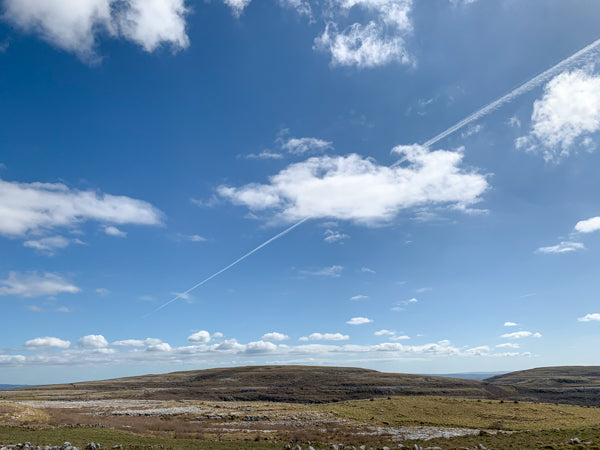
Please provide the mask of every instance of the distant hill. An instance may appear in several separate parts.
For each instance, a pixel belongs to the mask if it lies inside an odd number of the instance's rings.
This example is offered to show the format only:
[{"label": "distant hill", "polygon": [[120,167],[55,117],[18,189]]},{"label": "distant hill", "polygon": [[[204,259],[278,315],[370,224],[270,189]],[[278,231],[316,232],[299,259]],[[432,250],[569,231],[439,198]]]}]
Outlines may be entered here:
[{"label": "distant hill", "polygon": [[507,398],[546,402],[568,403],[572,404],[600,406],[600,366],[560,366],[558,367],[546,367],[514,372],[496,376],[482,380],[487,390],[501,396],[503,391]]},{"label": "distant hill", "polygon": [[53,400],[132,399],[180,400],[187,399],[222,401],[266,401],[308,403],[320,403],[400,395],[432,395],[436,396],[576,404],[600,406],[600,367],[553,367],[514,372],[490,377],[483,380],[424,375],[384,373],[360,368],[296,366],[251,366],[168,373],[160,375],[150,375],[90,382],[45,386],[39,386],[0,392],[0,399],[13,400]]},{"label": "distant hill", "polygon": [[[252,366],[248,367],[224,368],[133,377],[93,382],[34,387],[21,390],[16,394],[10,393],[11,397],[56,399],[131,398],[160,399],[188,399],[236,401],[277,401],[307,403],[319,403],[395,395],[438,395],[464,397],[481,397],[487,395],[478,381],[433,376],[383,373],[377,371],[356,368],[295,366]],[[6,398],[6,394],[0,392],[0,398]]]},{"label": "distant hill", "polygon": [[4,384],[0,384],[0,390],[14,389],[19,388],[27,387],[27,385],[16,385]]}]

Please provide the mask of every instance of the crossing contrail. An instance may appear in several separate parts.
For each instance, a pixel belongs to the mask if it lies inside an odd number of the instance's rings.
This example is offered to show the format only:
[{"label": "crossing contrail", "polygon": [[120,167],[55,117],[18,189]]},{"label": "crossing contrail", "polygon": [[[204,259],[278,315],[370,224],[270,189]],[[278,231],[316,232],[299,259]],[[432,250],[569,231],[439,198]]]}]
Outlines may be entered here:
[{"label": "crossing contrail", "polygon": [[177,300],[183,298],[188,294],[199,287],[228,270],[264,247],[276,240],[282,237],[308,220],[310,217],[305,217],[278,234],[272,237],[255,248],[242,256],[227,266],[216,272],[207,278],[201,281],[182,293],[177,294],[174,298],[168,301],[144,316],[144,318],[152,314],[157,312]]},{"label": "crossing contrail", "polygon": [[[525,93],[539,86],[543,83],[595,51],[600,47],[600,38],[594,42],[545,71],[536,76],[505,95],[485,106],[423,144],[424,147],[429,147],[448,136],[471,123],[487,115],[496,110],[505,104],[510,102]],[[399,163],[395,163],[392,167],[396,166]]]}]

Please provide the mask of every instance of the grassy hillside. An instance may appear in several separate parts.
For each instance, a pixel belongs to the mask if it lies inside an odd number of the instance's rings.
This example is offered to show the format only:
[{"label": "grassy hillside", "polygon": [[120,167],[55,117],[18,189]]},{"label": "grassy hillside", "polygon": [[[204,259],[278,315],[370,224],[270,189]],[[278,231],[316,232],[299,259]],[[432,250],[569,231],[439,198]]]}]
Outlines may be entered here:
[{"label": "grassy hillside", "polygon": [[514,372],[492,377],[483,381],[484,387],[498,397],[510,399],[516,399],[532,401],[548,402],[600,406],[600,366],[563,366],[561,367],[546,367]]},{"label": "grassy hillside", "polygon": [[470,397],[487,396],[479,381],[431,376],[383,373],[371,370],[352,368],[295,366],[253,366],[172,373],[161,375],[151,375],[102,381],[35,387],[0,394],[0,399],[84,399],[137,398],[163,400],[172,399],[182,399],[240,401],[280,401],[304,403],[318,403],[394,395],[436,395]]}]

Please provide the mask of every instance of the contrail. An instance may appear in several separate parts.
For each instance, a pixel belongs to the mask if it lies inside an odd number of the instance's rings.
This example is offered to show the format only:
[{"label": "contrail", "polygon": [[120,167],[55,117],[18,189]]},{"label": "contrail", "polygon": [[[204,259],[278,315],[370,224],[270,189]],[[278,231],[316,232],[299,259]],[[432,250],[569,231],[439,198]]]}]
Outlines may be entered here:
[{"label": "contrail", "polygon": [[142,317],[145,318],[153,314],[179,299],[184,297],[191,292],[239,263],[245,259],[269,244],[285,235],[308,220],[310,217],[305,217],[288,228],[264,242],[249,252],[245,254],[227,266],[223,268],[207,278],[196,284],[184,292],[177,294],[174,298],[163,304],[149,313]]},{"label": "contrail", "polygon": [[[579,60],[600,47],[600,39],[599,39],[567,58],[521,85],[512,91],[480,109],[446,130],[424,143],[423,147],[429,147],[453,133],[473,122],[485,116],[518,97],[523,94],[535,88],[562,71],[566,69]],[[392,167],[397,165],[399,163],[395,163]]]}]

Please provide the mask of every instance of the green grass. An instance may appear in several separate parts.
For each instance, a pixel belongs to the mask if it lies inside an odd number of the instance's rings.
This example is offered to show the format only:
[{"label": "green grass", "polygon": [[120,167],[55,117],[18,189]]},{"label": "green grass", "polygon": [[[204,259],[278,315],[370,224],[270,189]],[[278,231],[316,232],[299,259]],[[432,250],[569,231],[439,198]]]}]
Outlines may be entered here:
[{"label": "green grass", "polygon": [[19,427],[0,427],[0,444],[11,444],[29,442],[35,445],[60,445],[65,442],[69,442],[81,449],[91,442],[101,443],[102,447],[109,449],[116,445],[131,448],[141,448],[151,446],[158,447],[162,446],[166,449],[231,450],[254,449],[259,450],[280,449],[284,446],[279,443],[261,441],[257,442],[253,441],[224,441],[220,442],[188,439],[180,439],[146,436],[115,430],[91,427],[61,428],[38,430]]},{"label": "green grass", "polygon": [[316,408],[334,412],[342,417],[375,425],[403,426],[412,425],[424,425],[513,430],[532,430],[539,431],[554,428],[574,429],[584,427],[600,427],[600,408],[589,408],[577,406],[486,400],[457,399],[438,397],[424,397],[396,396],[389,399],[383,399],[352,401],[317,406]]}]

